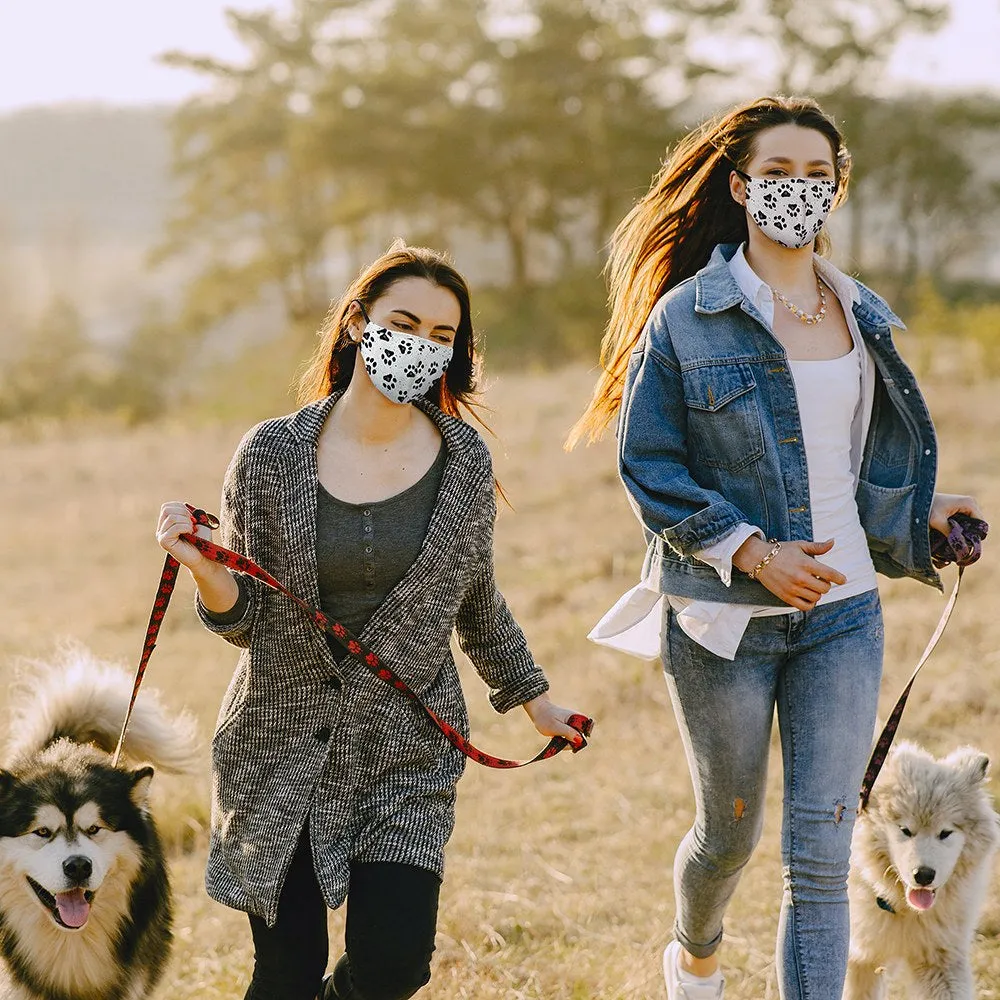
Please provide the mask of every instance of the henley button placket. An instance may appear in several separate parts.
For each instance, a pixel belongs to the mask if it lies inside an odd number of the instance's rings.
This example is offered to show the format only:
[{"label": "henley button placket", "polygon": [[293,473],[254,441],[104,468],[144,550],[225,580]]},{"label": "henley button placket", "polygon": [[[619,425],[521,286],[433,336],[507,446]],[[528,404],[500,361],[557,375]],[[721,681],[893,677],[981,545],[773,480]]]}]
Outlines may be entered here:
[{"label": "henley button placket", "polygon": [[365,589],[370,592],[374,591],[375,581],[375,564],[373,554],[373,526],[370,508],[364,508],[363,513],[363,532],[366,537],[364,548],[365,558],[364,567]]}]

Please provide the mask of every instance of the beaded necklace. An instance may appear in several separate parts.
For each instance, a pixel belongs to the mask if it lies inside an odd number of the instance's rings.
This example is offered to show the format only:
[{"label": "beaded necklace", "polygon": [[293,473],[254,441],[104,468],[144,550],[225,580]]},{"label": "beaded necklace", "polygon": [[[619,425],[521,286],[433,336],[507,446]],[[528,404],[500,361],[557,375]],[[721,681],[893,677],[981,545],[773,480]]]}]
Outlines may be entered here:
[{"label": "beaded necklace", "polygon": [[820,309],[815,313],[809,313],[797,306],[776,289],[771,288],[775,296],[780,302],[802,322],[808,325],[816,325],[824,319],[827,309],[826,297],[822,282],[817,273],[816,280],[820,303]]}]

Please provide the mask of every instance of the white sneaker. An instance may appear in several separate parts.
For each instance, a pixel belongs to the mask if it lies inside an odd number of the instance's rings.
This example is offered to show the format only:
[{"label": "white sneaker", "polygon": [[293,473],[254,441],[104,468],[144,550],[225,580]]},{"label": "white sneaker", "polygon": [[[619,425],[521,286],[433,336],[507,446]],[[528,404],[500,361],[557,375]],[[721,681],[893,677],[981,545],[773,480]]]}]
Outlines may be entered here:
[{"label": "white sneaker", "polygon": [[724,978],[719,970],[709,977],[699,977],[682,970],[679,963],[681,948],[680,943],[675,940],[669,943],[663,954],[663,969],[667,992],[668,1000],[722,1000],[724,993]]}]

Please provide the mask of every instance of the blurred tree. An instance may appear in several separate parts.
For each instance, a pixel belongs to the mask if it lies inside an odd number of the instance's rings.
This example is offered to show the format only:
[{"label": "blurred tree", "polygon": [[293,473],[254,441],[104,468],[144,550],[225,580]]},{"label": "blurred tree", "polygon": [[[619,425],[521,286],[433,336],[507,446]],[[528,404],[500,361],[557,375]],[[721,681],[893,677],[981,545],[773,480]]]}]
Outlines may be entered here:
[{"label": "blurred tree", "polygon": [[246,66],[236,66],[208,58],[169,53],[164,58],[169,64],[197,70],[209,76],[215,85],[207,94],[184,104],[173,117],[175,171],[184,187],[180,210],[169,224],[165,242],[154,256],[157,261],[196,247],[205,262],[200,274],[189,286],[177,325],[181,331],[201,332],[253,301],[268,286],[277,286],[291,322],[311,321],[327,305],[323,245],[337,191],[327,158],[315,159],[310,116],[319,67],[314,55],[315,31],[322,14],[358,8],[359,4],[326,0],[322,3],[300,0],[291,19],[281,20],[272,12],[245,14],[228,11],[231,26],[250,52]]},{"label": "blurred tree", "polygon": [[184,353],[183,345],[177,345],[174,326],[167,316],[162,301],[148,300],[143,305],[141,319],[114,355],[112,372],[104,393],[105,409],[115,411],[129,423],[133,424],[155,419],[178,402],[178,374]]},{"label": "blurred tree", "polygon": [[23,341],[24,315],[24,304],[21,293],[23,277],[19,272],[14,251],[14,242],[11,237],[6,217],[0,214],[0,372],[4,368],[8,361],[17,351]]},{"label": "blurred tree", "polygon": [[[648,0],[588,0],[572,5],[550,0],[296,0],[287,19],[271,13],[229,16],[249,55],[242,67],[173,52],[167,62],[204,72],[214,83],[209,93],[181,108],[174,120],[176,169],[184,185],[184,205],[173,221],[159,258],[197,247],[205,266],[189,288],[179,322],[181,329],[202,332],[259,295],[271,283],[280,287],[288,319],[309,326],[322,316],[330,290],[328,268],[334,249],[358,258],[380,230],[399,230],[399,221],[446,244],[449,231],[471,227],[506,246],[510,285],[521,293],[577,258],[597,259],[610,228],[633,195],[644,189],[666,141],[676,129],[671,110],[690,95],[690,82],[707,71],[685,55],[692,22],[733,12],[737,0],[683,0],[656,30],[648,30],[659,5]],[[673,68],[672,86],[662,86],[662,66]]]},{"label": "blurred tree", "polygon": [[[181,108],[174,117],[175,164],[184,195],[158,257],[193,253],[201,263],[175,318],[175,339],[214,329],[248,305],[279,295],[286,326],[312,333],[325,311],[335,283],[401,232],[444,246],[473,234],[504,261],[490,277],[523,312],[511,317],[526,330],[553,323],[541,299],[581,300],[572,328],[599,327],[602,290],[597,274],[610,231],[632,201],[644,191],[668,142],[702,112],[691,107],[700,84],[740,73],[738,57],[752,41],[758,70],[770,50],[777,89],[811,91],[845,124],[857,182],[848,205],[853,259],[864,263],[863,239],[892,217],[910,269],[922,254],[942,259],[945,235],[975,221],[982,187],[970,183],[972,165],[948,175],[940,144],[928,154],[934,131],[954,142],[976,118],[943,108],[941,120],[911,121],[920,103],[873,99],[892,48],[905,32],[935,30],[947,13],[942,0],[840,0],[820,6],[806,0],[602,0],[293,0],[289,14],[229,12],[230,20],[248,55],[240,66],[173,52],[166,61],[204,72],[211,89]],[[548,295],[557,280],[572,283],[571,295]],[[726,52],[715,66],[704,55]]]},{"label": "blurred tree", "polygon": [[68,417],[93,410],[100,393],[100,379],[94,364],[95,359],[80,313],[71,301],[61,296],[55,296],[36,323],[27,327],[19,350],[6,363],[0,375],[0,420],[13,420],[45,415]]},{"label": "blurred tree", "polygon": [[755,27],[761,38],[770,42],[778,60],[777,86],[784,93],[810,93],[825,96],[841,93],[875,93],[886,63],[903,36],[910,32],[929,32],[939,29],[947,19],[950,9],[947,0],[838,0],[823,4],[810,0],[764,0],[763,17],[754,18]]},{"label": "blurred tree", "polygon": [[904,299],[922,273],[944,278],[955,265],[969,265],[982,250],[985,239],[995,231],[1000,209],[1000,183],[983,168],[1000,126],[1000,100],[983,96],[937,99],[910,97],[878,103],[871,112],[871,124],[877,126],[880,143],[878,169],[869,171],[863,183],[879,206],[877,233],[889,253],[883,255],[882,269],[896,286],[896,295]]}]

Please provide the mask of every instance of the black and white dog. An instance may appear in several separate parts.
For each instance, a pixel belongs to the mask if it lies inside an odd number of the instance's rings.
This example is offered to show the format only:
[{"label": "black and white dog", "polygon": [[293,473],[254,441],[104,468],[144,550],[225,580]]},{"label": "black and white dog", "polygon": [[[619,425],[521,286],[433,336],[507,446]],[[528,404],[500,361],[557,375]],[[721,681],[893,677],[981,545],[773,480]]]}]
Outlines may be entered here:
[{"label": "black and white dog", "polygon": [[170,890],[160,841],[147,805],[153,767],[136,763],[149,761],[166,770],[183,772],[194,767],[194,722],[188,715],[169,718],[152,692],[142,689],[125,742],[131,765],[112,767],[111,758],[131,691],[131,679],[124,671],[97,661],[79,649],[67,652],[60,661],[26,674],[12,690],[9,746],[0,779],[0,1000],[140,1000],[161,976],[172,944]]}]

